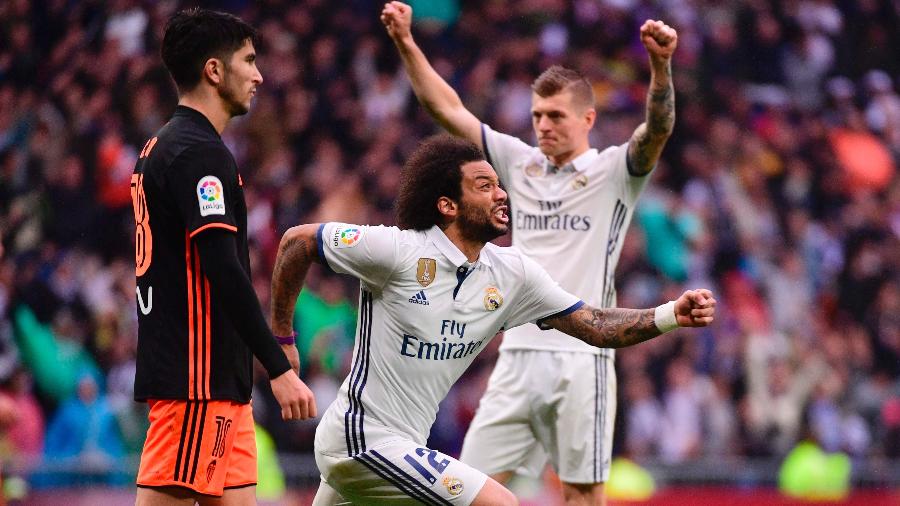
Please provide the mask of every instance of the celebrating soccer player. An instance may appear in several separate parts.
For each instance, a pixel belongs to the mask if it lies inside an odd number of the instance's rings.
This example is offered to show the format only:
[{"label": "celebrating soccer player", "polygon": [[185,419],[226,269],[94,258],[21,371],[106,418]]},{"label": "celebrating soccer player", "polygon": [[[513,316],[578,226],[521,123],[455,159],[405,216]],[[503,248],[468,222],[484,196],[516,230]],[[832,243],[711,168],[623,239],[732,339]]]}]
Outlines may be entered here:
[{"label": "celebrating soccer player", "polygon": [[[289,229],[281,240],[272,283],[273,330],[281,335],[291,331],[295,302],[313,260],[360,280],[359,316],[351,371],[318,427],[315,440],[315,457],[323,478],[314,505],[408,503],[411,499],[425,504],[494,505],[516,504],[516,498],[502,485],[479,470],[424,446],[440,402],[453,384],[498,331],[530,323],[564,332],[594,347],[615,348],[637,344],[680,326],[702,327],[713,321],[716,301],[708,289],[691,290],[655,309],[597,309],[559,287],[542,267],[515,248],[501,248],[488,242],[508,231],[507,193],[500,187],[497,175],[476,144],[446,134],[426,140],[411,156],[402,170],[397,209],[398,227],[370,226],[336,223],[302,225]],[[594,368],[568,367],[573,375],[594,375]],[[586,426],[577,437],[590,440],[593,428]]]},{"label": "celebrating soccer player", "polygon": [[[590,148],[588,135],[596,119],[592,86],[579,72],[554,65],[534,80],[531,113],[538,147],[532,147],[514,137],[494,131],[465,108],[456,92],[436,73],[414,41],[410,30],[412,13],[410,6],[397,1],[385,4],[381,18],[401,56],[417,97],[432,117],[448,131],[481,146],[512,198],[513,244],[545,268],[562,287],[598,307],[616,307],[614,273],[637,200],[649,178],[674,125],[674,98],[670,61],[678,40],[675,30],[660,21],[646,20],[639,33],[650,59],[651,78],[646,110],[646,121],[637,127],[628,143],[599,151]],[[562,480],[565,500],[572,504],[604,504],[603,483],[608,479],[616,404],[614,350],[591,347],[558,331],[543,331],[533,324],[506,331],[497,363],[463,445],[461,459],[504,483],[519,469],[537,476],[549,460]],[[593,372],[571,377],[572,370]],[[586,436],[581,429],[594,431]]]}]

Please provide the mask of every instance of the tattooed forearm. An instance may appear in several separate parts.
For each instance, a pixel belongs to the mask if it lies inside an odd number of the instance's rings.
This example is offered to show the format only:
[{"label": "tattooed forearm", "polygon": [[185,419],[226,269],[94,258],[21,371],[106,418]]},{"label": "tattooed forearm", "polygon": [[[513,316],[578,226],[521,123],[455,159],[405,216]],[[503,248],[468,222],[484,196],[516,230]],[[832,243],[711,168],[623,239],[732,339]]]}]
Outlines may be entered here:
[{"label": "tattooed forearm", "polygon": [[643,175],[652,170],[658,160],[666,141],[673,131],[675,118],[675,99],[671,71],[671,63],[667,63],[654,70],[647,98],[645,122],[636,129],[629,143],[628,154],[631,168],[635,175]]},{"label": "tattooed forearm", "polygon": [[673,130],[675,117],[674,90],[671,73],[671,62],[654,71],[647,99],[646,121],[649,137],[668,137]]},{"label": "tattooed forearm", "polygon": [[283,237],[279,247],[273,271],[271,294],[272,331],[279,335],[288,335],[291,331],[295,304],[310,265],[317,257],[315,242],[315,229],[310,233],[301,226],[288,231]]},{"label": "tattooed forearm", "polygon": [[618,348],[633,345],[653,338],[661,334],[654,322],[655,309],[622,309],[618,308],[600,309],[590,307],[586,305],[568,315],[545,321],[548,325],[594,346],[604,348]]}]

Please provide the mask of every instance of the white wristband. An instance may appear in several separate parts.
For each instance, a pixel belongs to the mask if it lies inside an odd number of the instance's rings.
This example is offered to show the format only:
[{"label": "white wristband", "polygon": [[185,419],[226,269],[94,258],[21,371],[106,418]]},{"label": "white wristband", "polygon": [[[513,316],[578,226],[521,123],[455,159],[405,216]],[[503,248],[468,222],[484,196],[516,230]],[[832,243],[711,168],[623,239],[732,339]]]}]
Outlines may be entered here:
[{"label": "white wristband", "polygon": [[654,322],[661,333],[665,333],[679,327],[675,313],[675,301],[670,301],[655,308]]}]

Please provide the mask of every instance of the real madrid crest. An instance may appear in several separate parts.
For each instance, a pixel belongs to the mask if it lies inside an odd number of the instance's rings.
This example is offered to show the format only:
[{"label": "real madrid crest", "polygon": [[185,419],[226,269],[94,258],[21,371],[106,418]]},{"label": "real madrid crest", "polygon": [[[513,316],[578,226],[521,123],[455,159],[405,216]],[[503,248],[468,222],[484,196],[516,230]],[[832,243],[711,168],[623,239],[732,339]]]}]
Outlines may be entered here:
[{"label": "real madrid crest", "polygon": [[489,311],[493,311],[499,308],[503,303],[503,298],[499,290],[495,287],[489,287],[485,289],[486,293],[483,300],[485,309]]},{"label": "real madrid crest", "polygon": [[543,174],[544,171],[541,165],[535,162],[531,162],[525,167],[524,171],[527,176],[533,177],[537,177]]},{"label": "real madrid crest", "polygon": [[575,178],[572,183],[573,188],[576,190],[583,188],[588,184],[588,180],[587,176],[583,174],[578,174]]},{"label": "real madrid crest", "polygon": [[417,266],[417,274],[416,276],[417,280],[422,287],[426,287],[434,281],[436,274],[436,260],[429,258],[419,258]]},{"label": "real madrid crest", "polygon": [[441,481],[451,495],[457,496],[463,492],[464,487],[463,483],[460,479],[453,477],[446,477]]}]

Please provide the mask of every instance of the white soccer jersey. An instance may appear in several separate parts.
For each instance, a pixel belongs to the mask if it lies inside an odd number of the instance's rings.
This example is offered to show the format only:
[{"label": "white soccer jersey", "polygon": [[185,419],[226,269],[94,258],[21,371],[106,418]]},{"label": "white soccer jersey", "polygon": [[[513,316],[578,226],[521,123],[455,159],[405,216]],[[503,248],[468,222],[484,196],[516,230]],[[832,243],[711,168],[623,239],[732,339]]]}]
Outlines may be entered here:
[{"label": "white soccer jersey", "polygon": [[[530,146],[517,138],[494,131],[488,125],[482,125],[482,138],[485,153],[509,195],[513,230],[512,241],[538,263],[566,290],[593,306],[603,308],[616,306],[614,273],[626,232],[632,217],[635,203],[650,177],[632,177],[627,170],[627,144],[610,147],[601,152],[591,149],[574,159],[571,165],[556,171],[537,147]],[[596,348],[556,330],[541,331],[536,325],[525,325],[506,332],[500,349],[530,349],[560,351],[583,351],[613,356],[614,350]]]},{"label": "white soccer jersey", "polygon": [[327,410],[317,431],[316,450],[325,454],[355,456],[393,433],[424,445],[440,404],[454,382],[499,330],[575,311],[583,302],[560,287],[538,264],[515,249],[486,244],[478,260],[472,264],[437,226],[427,231],[403,231],[395,227],[372,227],[335,223],[322,224],[318,232],[319,254],[333,271],[359,277],[361,284],[358,325],[351,372],[342,385],[337,398]]}]

